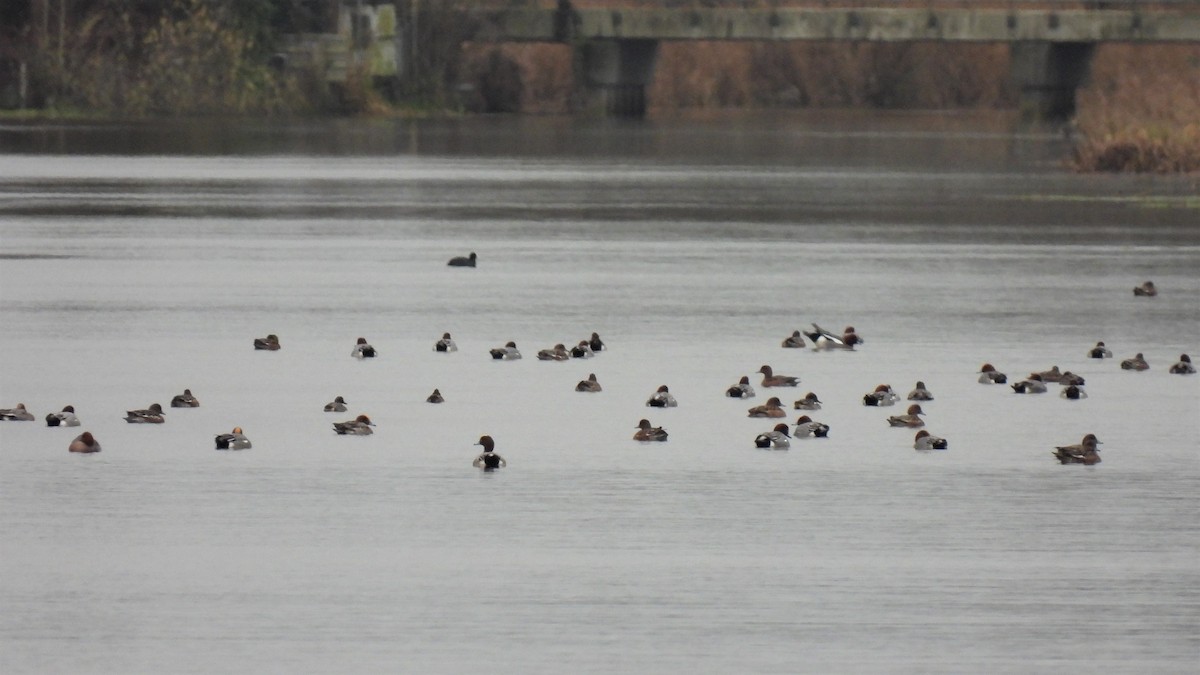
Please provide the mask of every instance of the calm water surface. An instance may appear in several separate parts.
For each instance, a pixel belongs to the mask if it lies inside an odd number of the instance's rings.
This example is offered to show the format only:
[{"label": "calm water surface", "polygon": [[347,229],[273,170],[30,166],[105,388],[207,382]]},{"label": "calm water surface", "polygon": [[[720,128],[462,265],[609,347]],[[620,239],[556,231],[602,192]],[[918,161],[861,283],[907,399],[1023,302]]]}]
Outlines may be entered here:
[{"label": "calm water surface", "polygon": [[[0,126],[0,408],[24,402],[40,421],[0,424],[0,665],[2,673],[425,672],[698,672],[1193,673],[1200,650],[1200,378],[1166,374],[1181,352],[1200,356],[1200,209],[1195,178],[1075,176],[1060,169],[1063,141],[977,117],[839,115],[834,117],[738,117],[637,123],[535,119],[352,123]],[[817,391],[831,438],[795,441],[790,452],[756,451],[752,438],[774,424],[745,414],[778,390],[741,402],[721,393],[764,363],[803,380],[784,402]],[[937,396],[924,406],[930,431],[950,439],[950,451],[923,454],[884,420],[901,409],[862,407],[861,395],[883,381],[905,394],[920,378]],[[1017,377],[1055,365],[1086,376],[1087,401],[1018,394],[974,381],[984,360]],[[811,323],[857,327],[867,343],[853,354],[780,349],[781,339]],[[69,403],[105,447],[99,456],[69,456],[65,447],[80,430],[45,428],[42,416]],[[167,401],[187,386],[203,401],[197,410],[170,410],[163,426],[126,425],[123,411]],[[538,362],[535,351],[585,338],[597,330],[611,348],[590,361]],[[1058,466],[1050,451],[1093,431],[1104,441],[1100,466]],[[471,468],[478,436],[491,433],[510,467],[487,475]],[[336,437],[329,424],[365,412],[378,424],[373,437]],[[241,454],[212,451],[212,436],[241,425],[255,446]],[[671,432],[666,444],[640,445],[630,438],[642,416]],[[514,339],[527,358],[494,363],[486,351]],[[667,383],[680,407],[649,410],[643,402]],[[373,362],[348,356],[360,334],[382,352]],[[1143,351],[1152,370],[1131,374],[1113,362]],[[1099,362],[1083,358],[1095,340],[1106,340],[1118,359]],[[251,338],[278,333],[281,352],[253,352]],[[1130,288],[1148,278],[1162,289],[1157,299],[1133,298]],[[606,390],[578,395],[573,385],[594,371]],[[447,258],[477,251],[478,269],[446,268]],[[431,345],[449,330],[461,351],[437,355]],[[350,401],[350,413],[320,412],[336,394]],[[448,402],[423,402],[436,386]]]}]

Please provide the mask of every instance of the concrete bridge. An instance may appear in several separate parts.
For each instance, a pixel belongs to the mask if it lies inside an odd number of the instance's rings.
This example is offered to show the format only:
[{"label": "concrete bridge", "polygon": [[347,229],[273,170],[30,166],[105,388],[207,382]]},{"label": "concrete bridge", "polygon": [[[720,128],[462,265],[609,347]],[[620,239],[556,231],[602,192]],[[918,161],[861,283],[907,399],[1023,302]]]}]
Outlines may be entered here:
[{"label": "concrete bridge", "polygon": [[1079,2],[1008,0],[1004,9],[992,7],[973,9],[962,1],[950,6],[936,1],[923,8],[894,8],[862,6],[760,9],[575,9],[568,0],[560,0],[557,9],[514,9],[472,12],[473,42],[558,42],[572,44],[577,84],[586,95],[585,106],[614,115],[642,116],[646,109],[646,88],[653,77],[659,42],[674,40],[745,40],[1006,42],[1011,44],[1011,76],[1021,93],[1023,109],[1044,118],[1061,119],[1073,114],[1075,89],[1086,79],[1094,46],[1102,42],[1156,43],[1165,42],[1200,42],[1200,0],[1128,0],[1113,2]]}]

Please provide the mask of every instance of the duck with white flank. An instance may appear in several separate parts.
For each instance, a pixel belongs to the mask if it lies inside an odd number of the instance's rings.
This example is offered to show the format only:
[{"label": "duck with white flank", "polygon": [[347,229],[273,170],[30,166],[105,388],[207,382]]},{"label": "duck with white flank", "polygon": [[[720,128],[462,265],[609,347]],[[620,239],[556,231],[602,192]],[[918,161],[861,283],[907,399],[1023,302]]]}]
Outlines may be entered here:
[{"label": "duck with white flank", "polygon": [[798,330],[793,331],[792,335],[784,339],[781,344],[781,347],[786,348],[805,348],[806,343],[800,331]]},{"label": "duck with white flank", "polygon": [[343,397],[339,395],[331,402],[326,404],[324,407],[324,412],[344,412],[348,409],[345,401]]},{"label": "duck with white flank", "polygon": [[873,391],[869,392],[863,396],[863,405],[873,407],[882,407],[891,406],[899,400],[899,396],[894,391],[890,385],[886,384],[879,384]]},{"label": "duck with white flank", "polygon": [[762,365],[757,372],[763,375],[762,384],[763,387],[795,387],[801,382],[799,377],[783,375],[774,375],[772,368],[768,365]]},{"label": "duck with white flank", "polygon": [[1060,397],[1069,400],[1080,400],[1088,398],[1087,393],[1083,390],[1081,386],[1075,384],[1071,384],[1064,387],[1060,390]]},{"label": "duck with white flank", "polygon": [[790,446],[789,425],[782,423],[775,426],[772,430],[758,435],[755,439],[755,446],[759,448],[767,448],[779,450],[787,450]]},{"label": "duck with white flank", "polygon": [[454,352],[458,350],[457,346],[450,333],[446,332],[434,345],[434,351],[439,352]]},{"label": "duck with white flank", "polygon": [[351,356],[359,359],[372,358],[377,357],[377,351],[374,347],[370,345],[364,337],[359,337],[356,341],[356,345],[352,351]]},{"label": "duck with white flank", "polygon": [[1185,353],[1180,355],[1179,361],[1171,366],[1168,371],[1171,374],[1195,374],[1197,371],[1192,362],[1188,354]]},{"label": "duck with white flank", "polygon": [[599,352],[606,349],[606,345],[601,339],[597,332],[593,332],[589,340],[589,345],[593,352]]},{"label": "duck with white flank", "polygon": [[1086,434],[1080,444],[1065,446],[1057,446],[1054,455],[1062,464],[1078,464],[1093,465],[1101,462],[1097,446],[1101,443],[1094,434]]},{"label": "duck with white flank", "polygon": [[781,400],[777,397],[772,397],[762,405],[753,407],[748,409],[748,417],[782,418],[787,416],[786,410],[782,406]]},{"label": "duck with white flank", "polygon": [[863,339],[857,334],[853,326],[847,326],[840,336],[813,323],[814,332],[806,332],[805,334],[813,344],[813,349],[817,351],[826,350],[854,350],[855,346],[864,343]]},{"label": "duck with white flank", "polygon": [[338,435],[371,435],[373,432],[372,427],[375,426],[371,421],[367,415],[359,415],[353,420],[333,423],[333,428]]},{"label": "duck with white flank", "polygon": [[185,389],[183,393],[175,396],[172,398],[170,406],[174,408],[195,408],[200,406],[200,402],[198,400],[189,389]]},{"label": "duck with white flank", "polygon": [[493,360],[515,360],[523,358],[514,341],[509,341],[504,347],[494,348],[489,351]]},{"label": "duck with white flank", "polygon": [[232,432],[215,436],[215,449],[222,450],[243,450],[252,448],[250,440],[244,435],[241,427],[234,427]]},{"label": "duck with white flank", "polygon": [[75,410],[72,405],[68,405],[63,408],[61,412],[48,414],[46,418],[47,427],[56,427],[60,426],[67,427],[71,427],[80,426],[80,422],[75,414]]},{"label": "duck with white flank", "polygon": [[101,446],[90,432],[85,432],[78,436],[70,443],[68,448],[69,452],[87,454],[101,452]]},{"label": "duck with white flank", "polygon": [[128,423],[153,424],[159,424],[164,423],[165,419],[162,407],[157,403],[153,403],[147,409],[131,410],[127,411],[125,419]]},{"label": "duck with white flank", "polygon": [[659,408],[676,407],[678,404],[674,396],[671,394],[667,385],[661,385],[651,397],[646,402],[645,406]]},{"label": "duck with white flank", "polygon": [[274,334],[270,334],[263,338],[255,338],[253,341],[254,350],[259,350],[276,351],[280,349],[281,345],[278,336]]},{"label": "duck with white flank", "polygon": [[913,390],[908,393],[907,400],[914,401],[930,401],[934,400],[933,394],[927,389],[925,383],[922,381],[917,381]]},{"label": "duck with white flank", "polygon": [[647,419],[642,419],[636,428],[637,430],[633,437],[634,440],[647,442],[652,441],[666,441],[668,437],[668,433],[661,427],[653,427]]},{"label": "duck with white flank", "polygon": [[808,415],[802,415],[796,421],[793,433],[795,438],[803,438],[810,437],[823,438],[827,437],[830,427],[826,424],[814,421]]},{"label": "duck with white flank", "polygon": [[803,398],[795,401],[794,404],[794,409],[801,410],[809,410],[811,411],[820,410],[822,405],[820,400],[814,392],[808,392]]},{"label": "duck with white flank", "polygon": [[18,403],[13,409],[0,409],[0,421],[33,421],[35,418],[33,414],[28,411],[23,403]]},{"label": "duck with white flank", "polygon": [[934,436],[924,429],[917,432],[914,441],[914,449],[923,451],[934,450],[943,450],[948,448],[948,443],[946,439]]},{"label": "duck with white flank", "polygon": [[1088,353],[1088,357],[1094,359],[1112,358],[1112,353],[1105,345],[1104,341],[1098,341],[1095,346]]},{"label": "duck with white flank", "polygon": [[489,435],[482,435],[476,445],[483,446],[483,452],[474,459],[472,466],[489,471],[508,466],[506,460],[494,451],[495,444],[493,438]]},{"label": "duck with white flank", "polygon": [[1122,369],[1126,370],[1141,371],[1149,370],[1149,365],[1142,353],[1138,352],[1134,358],[1123,360],[1120,365]]},{"label": "duck with white flank", "polygon": [[574,391],[581,392],[586,392],[593,393],[602,391],[602,388],[595,374],[591,373],[588,378],[577,383]]},{"label": "duck with white flank", "polygon": [[924,414],[919,404],[911,404],[904,415],[889,416],[887,421],[890,426],[912,428],[923,427],[925,423],[920,416]]},{"label": "duck with white flank", "polygon": [[573,358],[580,358],[584,359],[593,357],[595,355],[587,340],[581,340],[578,344],[570,349],[570,356]]},{"label": "duck with white flank", "polygon": [[564,344],[560,343],[549,349],[539,350],[536,355],[538,360],[551,361],[568,361],[571,357]]},{"label": "duck with white flank", "polygon": [[1139,286],[1133,288],[1133,292],[1134,296],[1141,297],[1153,297],[1157,295],[1157,290],[1153,282],[1148,280]]},{"label": "duck with white flank", "polygon": [[1007,377],[1004,373],[997,371],[993,365],[989,363],[985,363],[981,366],[978,382],[984,384],[1007,384]]},{"label": "duck with white flank", "polygon": [[447,264],[448,266],[459,267],[476,267],[477,257],[476,252],[470,252],[468,256],[457,256],[450,259]]},{"label": "duck with white flank", "polygon": [[1020,394],[1033,394],[1046,393],[1047,389],[1039,374],[1033,372],[1026,380],[1010,385],[1015,393]]},{"label": "duck with white flank", "polygon": [[725,393],[726,397],[737,398],[752,398],[757,395],[750,382],[748,376],[742,376],[738,382],[727,389]]}]

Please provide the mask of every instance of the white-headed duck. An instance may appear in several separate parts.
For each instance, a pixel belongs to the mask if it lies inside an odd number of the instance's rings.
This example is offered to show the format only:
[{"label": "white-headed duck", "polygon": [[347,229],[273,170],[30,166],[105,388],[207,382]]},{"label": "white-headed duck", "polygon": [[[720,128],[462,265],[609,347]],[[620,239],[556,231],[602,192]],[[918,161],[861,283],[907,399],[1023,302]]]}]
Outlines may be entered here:
[{"label": "white-headed duck", "polygon": [[792,335],[784,339],[781,344],[781,348],[804,348],[806,345],[804,338],[799,330],[793,331]]},{"label": "white-headed duck", "polygon": [[193,395],[190,389],[185,389],[183,393],[173,397],[171,401],[170,406],[174,408],[193,408],[200,407],[200,403],[197,398]]},{"label": "white-headed duck", "polygon": [[1141,371],[1149,370],[1149,365],[1142,353],[1138,352],[1133,358],[1123,360],[1120,365],[1122,369],[1126,370]]},{"label": "white-headed duck", "polygon": [[642,419],[637,426],[633,439],[637,441],[666,441],[668,437],[668,433],[661,427],[653,427],[647,419]]},{"label": "white-headed duck", "polygon": [[75,408],[71,405],[66,405],[61,412],[47,414],[46,421],[47,426],[54,427],[62,426],[65,427],[71,427],[80,426],[80,422],[75,413]]},{"label": "white-headed duck", "polygon": [[515,342],[509,340],[504,347],[490,349],[489,353],[494,360],[514,360],[521,359],[522,356],[517,347]]},{"label": "white-headed duck", "polygon": [[755,439],[755,446],[759,448],[767,448],[781,450],[787,450],[790,446],[789,425],[782,423],[775,426],[772,430],[758,435]]},{"label": "white-headed duck", "polygon": [[1133,293],[1135,297],[1153,297],[1157,295],[1157,289],[1152,281],[1147,280],[1139,286],[1133,287]]},{"label": "white-headed duck", "polygon": [[745,399],[743,398],[752,398],[756,396],[756,392],[750,383],[748,376],[742,376],[738,382],[727,389],[724,395],[727,397]]},{"label": "white-headed duck", "polygon": [[602,391],[602,388],[595,374],[591,373],[588,378],[577,383],[574,391],[581,392],[588,392],[593,393]]},{"label": "white-headed duck", "polygon": [[263,338],[255,338],[253,341],[254,350],[261,350],[276,351],[280,349],[281,345],[278,336],[274,334],[270,334]]},{"label": "white-headed duck", "polygon": [[18,403],[15,408],[7,409],[0,409],[0,421],[33,421],[35,418],[33,414],[28,411],[23,403]]},{"label": "white-headed duck", "polygon": [[551,361],[569,361],[570,355],[564,344],[560,343],[549,349],[539,350],[536,355],[538,360]]},{"label": "white-headed duck", "polygon": [[978,382],[984,384],[1007,384],[1007,377],[1004,373],[997,371],[993,365],[989,363],[985,363],[981,366]]},{"label": "white-headed duck", "polygon": [[912,428],[923,427],[925,423],[920,416],[924,414],[919,404],[912,404],[907,409],[906,414],[902,415],[889,416],[887,421],[890,426],[897,427],[905,427]]},{"label": "white-headed duck", "polygon": [[133,410],[128,410],[125,420],[130,423],[156,424],[160,424],[165,421],[164,414],[161,405],[157,403],[153,403],[147,409]]},{"label": "white-headed duck", "polygon": [[252,446],[250,441],[243,433],[241,427],[234,427],[231,433],[215,435],[215,449],[222,450],[239,450],[250,449]]},{"label": "white-headed duck", "polygon": [[1057,446],[1054,455],[1062,464],[1078,464],[1093,465],[1101,462],[1097,446],[1101,443],[1094,434],[1086,434],[1080,444],[1065,446]]},{"label": "white-headed duck", "polygon": [[812,437],[823,438],[827,437],[830,427],[826,424],[814,421],[808,415],[802,415],[796,421],[793,433],[795,438],[801,438]]},{"label": "white-headed duck", "polygon": [[452,257],[446,265],[456,267],[476,267],[477,257],[476,252],[470,252],[468,256],[460,256]]},{"label": "white-headed duck", "polygon": [[82,453],[86,454],[93,453],[97,453],[101,451],[101,447],[99,443],[90,432],[85,432],[75,438],[69,445],[68,450],[72,453]]},{"label": "white-headed duck", "polygon": [[458,350],[457,346],[450,333],[446,332],[435,344],[433,349],[437,352],[454,352]]},{"label": "white-headed duck", "polygon": [[794,409],[801,410],[820,410],[822,406],[822,403],[814,392],[808,392],[803,398],[799,399],[794,402]]},{"label": "white-headed duck", "polygon": [[344,412],[348,409],[346,402],[343,397],[339,395],[331,402],[326,404],[324,407],[324,412]]},{"label": "white-headed duck", "polygon": [[359,415],[353,420],[333,423],[333,428],[338,435],[371,435],[373,432],[372,428],[374,425],[367,415]]},{"label": "white-headed duck", "polygon": [[1111,358],[1113,353],[1108,349],[1103,341],[1098,341],[1094,347],[1088,351],[1088,358],[1098,359]]},{"label": "white-headed duck", "polygon": [[752,407],[748,409],[748,417],[756,417],[779,418],[787,416],[786,410],[782,407],[782,401],[777,397],[771,397],[763,405]]},{"label": "white-headed duck", "polygon": [[948,443],[946,439],[934,436],[924,429],[917,432],[914,441],[914,449],[923,451],[932,450],[943,450],[948,448]]},{"label": "white-headed duck", "polygon": [[763,387],[794,387],[798,385],[800,381],[799,377],[783,375],[774,375],[772,368],[768,365],[762,365],[757,372],[763,375],[762,384]]},{"label": "white-headed duck", "polygon": [[646,402],[645,406],[659,408],[676,407],[678,404],[674,396],[671,394],[667,385],[661,385],[651,397]]},{"label": "white-headed duck", "polygon": [[1171,374],[1194,374],[1197,372],[1188,354],[1185,353],[1180,355],[1179,361],[1171,366],[1167,371]]},{"label": "white-headed duck", "polygon": [[378,356],[377,351],[374,347],[370,345],[364,337],[359,337],[356,341],[356,345],[352,351],[351,356],[359,359],[372,358]]},{"label": "white-headed duck", "polygon": [[472,464],[474,467],[483,469],[489,471],[507,466],[506,460],[494,451],[495,444],[493,438],[489,435],[482,435],[476,445],[483,446],[483,452],[475,458]]},{"label": "white-headed duck", "polygon": [[925,383],[922,381],[917,381],[913,390],[908,393],[907,400],[914,401],[930,401],[934,400],[933,394],[927,389]]}]

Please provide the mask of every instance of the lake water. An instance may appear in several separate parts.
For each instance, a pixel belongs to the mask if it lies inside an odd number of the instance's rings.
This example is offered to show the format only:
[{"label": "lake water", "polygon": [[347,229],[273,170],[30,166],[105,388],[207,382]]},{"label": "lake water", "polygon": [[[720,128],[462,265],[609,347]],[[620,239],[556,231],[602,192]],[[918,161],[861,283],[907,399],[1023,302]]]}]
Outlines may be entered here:
[{"label": "lake water", "polygon": [[[1166,373],[1182,351],[1200,357],[1200,206],[1196,178],[1074,175],[1061,169],[1065,142],[982,116],[838,115],[627,121],[544,118],[256,124],[0,125],[0,408],[26,403],[37,422],[0,422],[0,671],[7,673],[421,672],[578,673],[932,673],[1194,673],[1200,650],[1200,378]],[[752,438],[778,421],[747,418],[746,409],[777,393],[788,404],[810,390],[822,398],[829,439],[795,440],[789,452],[755,450]],[[929,430],[951,441],[947,452],[914,452],[913,432],[884,422],[904,409],[863,407],[861,395],[886,382],[903,395],[920,379],[937,397],[924,405]],[[1087,377],[1087,401],[976,383],[985,360],[1017,379],[1055,365]],[[854,353],[780,349],[781,339],[812,324],[856,327],[866,343]],[[66,453],[78,429],[47,428],[41,418],[69,403],[105,448],[98,456]],[[168,401],[187,387],[202,407],[168,411],[165,425],[127,425],[123,411]],[[539,362],[537,350],[580,341],[596,330],[610,348],[589,361]],[[1092,431],[1103,441],[1099,466],[1059,466],[1050,452]],[[490,474],[471,468],[479,435],[492,434],[510,466]],[[330,424],[365,412],[378,425],[371,437],[337,437]],[[213,436],[240,425],[254,445],[246,452],[214,452]],[[761,364],[803,379],[796,391],[761,388]],[[670,432],[668,443],[638,444],[631,435],[643,416]],[[662,383],[681,401],[675,409],[648,409],[643,402]],[[722,396],[744,374],[759,393],[749,402]],[[493,362],[487,351],[513,339],[526,358]],[[349,357],[359,335],[379,348],[374,361]],[[1143,351],[1150,371],[1122,372],[1117,362]],[[282,351],[254,352],[251,340],[278,333]],[[478,252],[477,269],[448,268],[447,258]],[[1117,356],[1101,363],[1084,357],[1098,339]],[[604,385],[599,395],[572,390],[590,372]],[[448,330],[461,350],[435,354],[432,344]],[[1160,296],[1135,299],[1131,287],[1152,278]],[[351,404],[349,413],[321,412],[339,394]],[[447,402],[424,402],[436,386]]]}]

